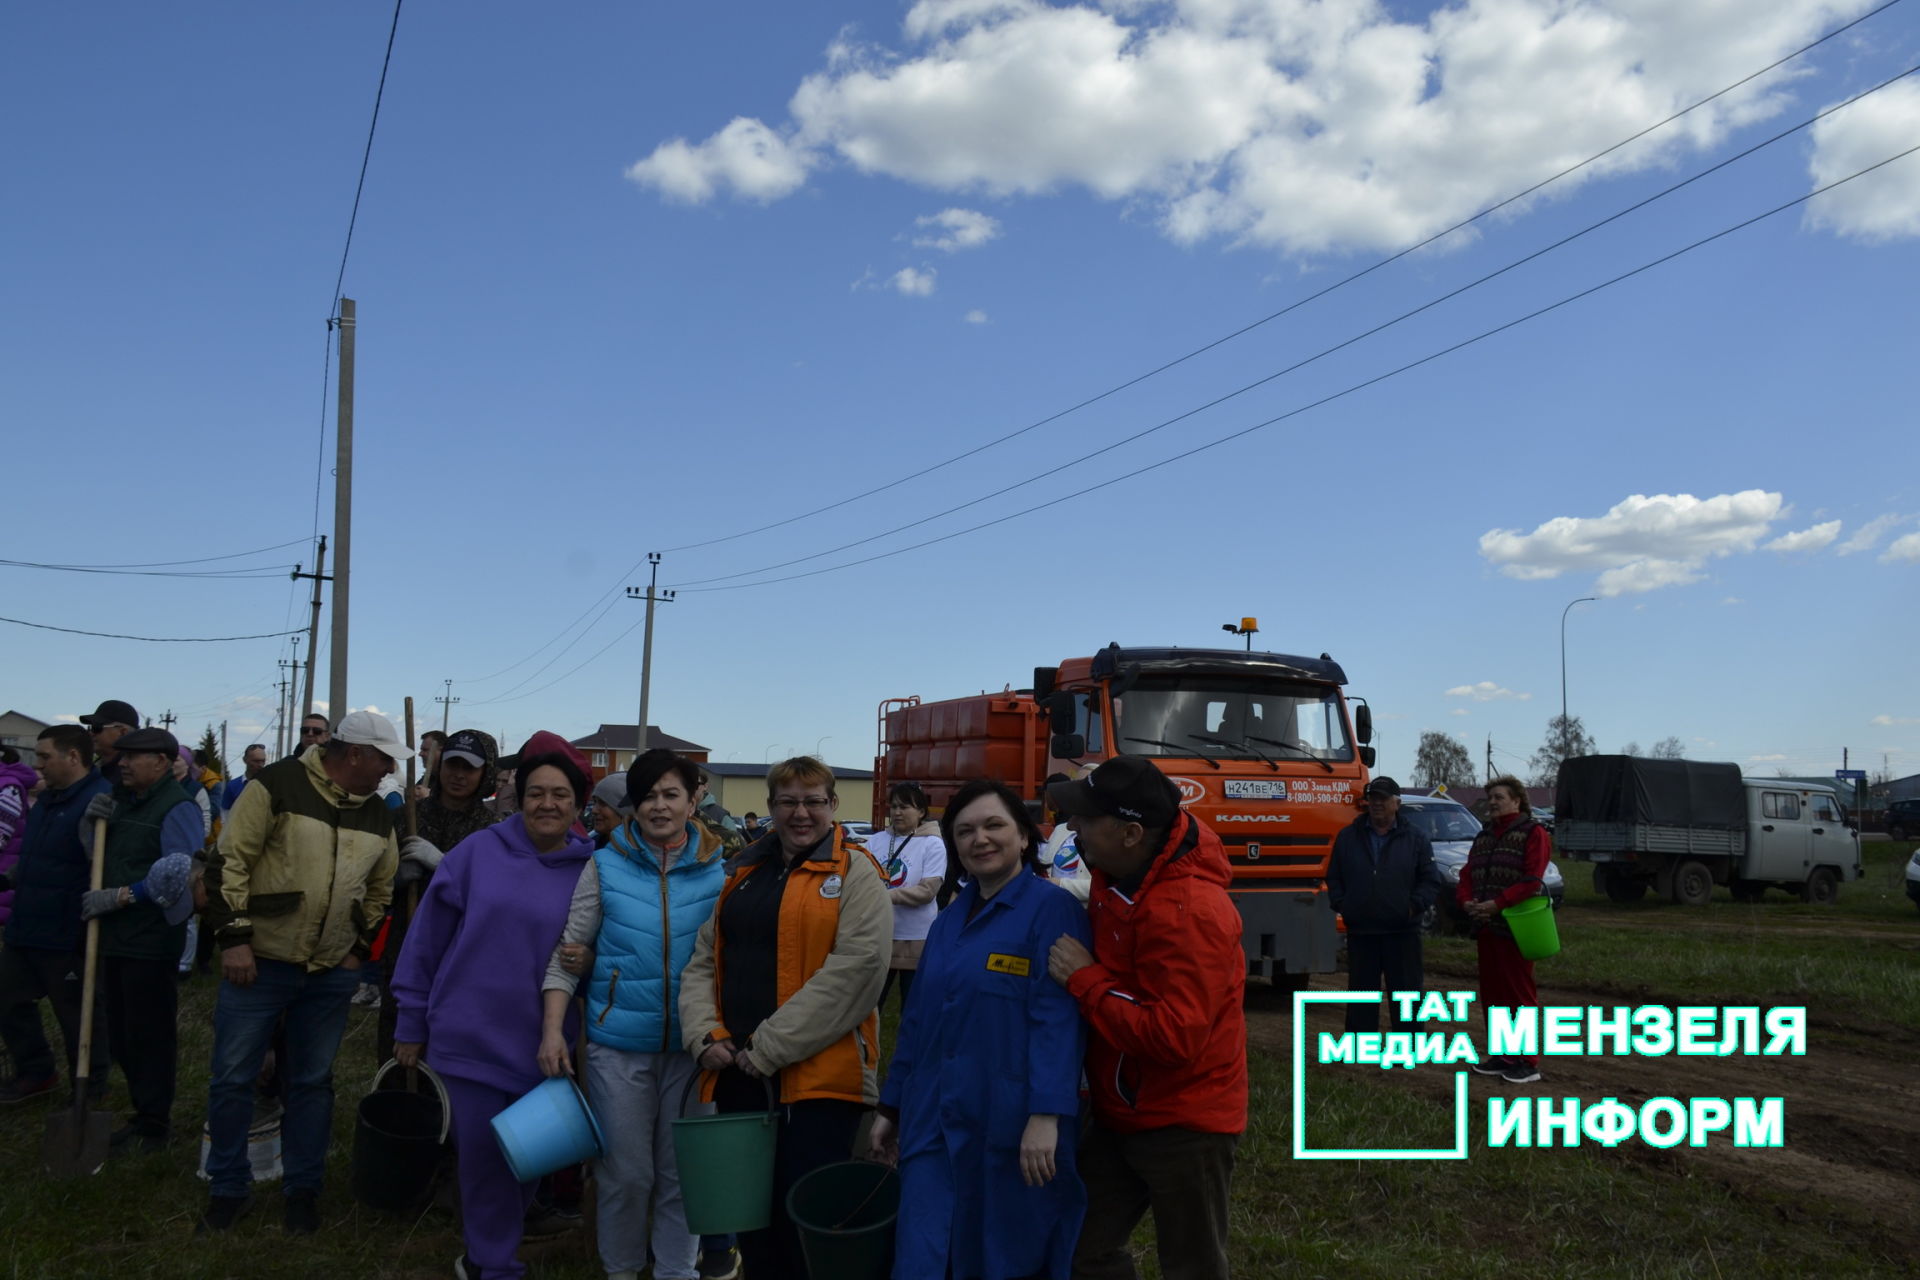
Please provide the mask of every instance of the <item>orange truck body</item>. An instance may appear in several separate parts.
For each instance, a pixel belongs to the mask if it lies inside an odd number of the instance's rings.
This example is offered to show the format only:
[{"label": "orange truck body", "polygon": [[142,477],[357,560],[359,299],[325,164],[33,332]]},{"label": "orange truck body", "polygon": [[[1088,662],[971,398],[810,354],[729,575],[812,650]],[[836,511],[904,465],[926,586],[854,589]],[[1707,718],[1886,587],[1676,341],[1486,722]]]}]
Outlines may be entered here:
[{"label": "orange truck body", "polygon": [[926,787],[937,814],[960,785],[985,776],[1004,781],[1042,812],[1045,781],[1051,774],[1077,775],[1115,753],[1145,754],[1180,787],[1183,804],[1220,834],[1233,868],[1232,895],[1243,916],[1243,942],[1251,972],[1296,985],[1333,967],[1338,932],[1324,882],[1334,835],[1356,815],[1371,759],[1369,716],[1362,707],[1357,726],[1342,689],[1346,675],[1334,661],[1236,650],[1126,649],[1114,644],[1094,655],[1035,670],[1032,688],[926,702],[916,697],[888,699],[879,709],[874,822],[884,824],[887,788],[909,780]]}]

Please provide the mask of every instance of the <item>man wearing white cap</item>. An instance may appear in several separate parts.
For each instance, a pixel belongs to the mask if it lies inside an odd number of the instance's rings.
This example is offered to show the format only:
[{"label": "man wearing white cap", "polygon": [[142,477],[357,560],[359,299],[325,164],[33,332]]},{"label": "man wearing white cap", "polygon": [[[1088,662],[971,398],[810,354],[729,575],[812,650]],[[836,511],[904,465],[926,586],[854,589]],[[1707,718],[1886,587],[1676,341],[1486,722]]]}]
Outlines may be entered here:
[{"label": "man wearing white cap", "polygon": [[207,870],[208,916],[223,950],[209,1105],[209,1205],[200,1230],[227,1230],[250,1205],[247,1143],[253,1092],[276,1022],[285,1013],[288,1061],[277,1066],[286,1082],[283,1140],[285,1230],[296,1235],[318,1230],[318,1207],[333,1106],[331,1069],[363,963],[391,898],[399,852],[392,811],[375,796],[381,780],[412,754],[387,718],[365,710],[344,716],[328,741],[262,770],[231,811]]}]

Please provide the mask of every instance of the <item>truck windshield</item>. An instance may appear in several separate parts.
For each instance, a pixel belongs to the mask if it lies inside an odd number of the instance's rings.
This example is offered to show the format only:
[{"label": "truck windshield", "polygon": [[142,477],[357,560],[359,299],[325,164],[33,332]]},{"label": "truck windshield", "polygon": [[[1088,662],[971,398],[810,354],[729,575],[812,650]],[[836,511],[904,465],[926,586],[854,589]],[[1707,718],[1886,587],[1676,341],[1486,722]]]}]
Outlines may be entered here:
[{"label": "truck windshield", "polygon": [[[1336,690],[1300,682],[1239,680],[1217,677],[1158,677],[1147,675],[1113,702],[1117,740],[1129,738],[1124,749],[1144,755],[1195,757],[1221,743],[1284,743],[1284,749],[1262,748],[1281,765],[1307,758],[1324,762],[1350,762],[1355,758]],[[1192,745],[1179,748],[1138,742],[1137,738]],[[1196,733],[1212,742],[1196,741]]]}]

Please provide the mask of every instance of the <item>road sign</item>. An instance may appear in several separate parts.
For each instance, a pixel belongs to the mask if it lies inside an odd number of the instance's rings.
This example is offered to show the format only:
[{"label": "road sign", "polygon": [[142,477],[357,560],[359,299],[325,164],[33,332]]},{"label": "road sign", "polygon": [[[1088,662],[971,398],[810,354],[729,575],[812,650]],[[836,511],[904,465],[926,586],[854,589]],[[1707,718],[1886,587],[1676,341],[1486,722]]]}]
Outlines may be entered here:
[{"label": "road sign", "polygon": [[1866,770],[1841,769],[1835,771],[1836,779],[1845,780],[1862,781],[1866,780]]}]

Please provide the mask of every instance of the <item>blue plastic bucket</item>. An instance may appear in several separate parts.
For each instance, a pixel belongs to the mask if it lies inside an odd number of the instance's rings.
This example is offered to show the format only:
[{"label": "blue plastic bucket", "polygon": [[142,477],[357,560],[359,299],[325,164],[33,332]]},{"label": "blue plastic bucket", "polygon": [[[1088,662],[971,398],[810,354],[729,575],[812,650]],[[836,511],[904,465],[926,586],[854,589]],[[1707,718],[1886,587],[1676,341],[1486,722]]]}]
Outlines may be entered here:
[{"label": "blue plastic bucket", "polygon": [[494,1117],[490,1124],[512,1173],[519,1182],[530,1182],[561,1169],[605,1154],[604,1136],[582,1093],[569,1077],[548,1078]]}]

